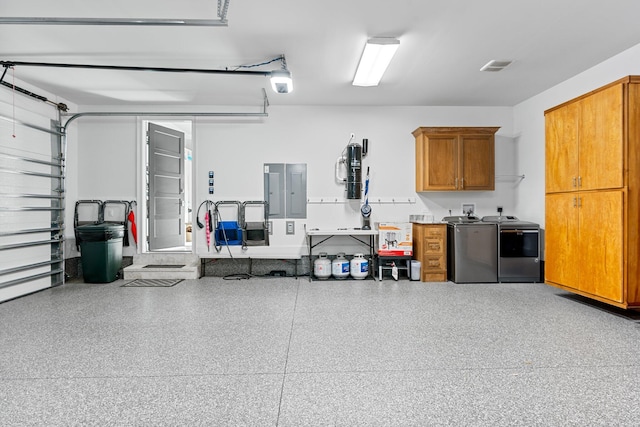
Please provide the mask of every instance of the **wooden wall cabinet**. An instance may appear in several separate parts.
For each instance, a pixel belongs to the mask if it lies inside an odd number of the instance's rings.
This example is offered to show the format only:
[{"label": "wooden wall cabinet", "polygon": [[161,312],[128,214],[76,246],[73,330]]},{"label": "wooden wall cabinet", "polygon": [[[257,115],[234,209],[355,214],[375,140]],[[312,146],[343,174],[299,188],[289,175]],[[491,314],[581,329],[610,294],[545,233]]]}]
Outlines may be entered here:
[{"label": "wooden wall cabinet", "polygon": [[446,224],[420,224],[414,223],[412,228],[413,236],[413,242],[414,258],[421,262],[421,276],[420,280],[424,282],[440,282],[447,281],[447,237],[446,239],[447,228]]},{"label": "wooden wall cabinet", "polygon": [[495,134],[500,127],[420,127],[413,132],[416,143],[416,191],[454,191],[495,190]]},{"label": "wooden wall cabinet", "polygon": [[640,308],[640,272],[638,260],[640,253],[639,225],[640,209],[640,93],[640,77],[630,76],[553,108],[545,112],[546,152],[545,283],[622,308]]},{"label": "wooden wall cabinet", "polygon": [[624,142],[623,123],[623,85],[618,84],[596,92],[546,113],[546,163],[553,166],[546,169],[546,193],[615,188],[623,187]]}]

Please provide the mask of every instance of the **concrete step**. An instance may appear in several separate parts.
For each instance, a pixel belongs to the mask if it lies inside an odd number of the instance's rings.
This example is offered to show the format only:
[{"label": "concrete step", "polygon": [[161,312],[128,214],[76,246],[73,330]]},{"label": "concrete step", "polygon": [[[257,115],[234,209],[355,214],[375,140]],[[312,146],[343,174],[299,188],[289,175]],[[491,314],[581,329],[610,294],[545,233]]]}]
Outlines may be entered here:
[{"label": "concrete step", "polygon": [[193,265],[185,265],[181,267],[174,267],[170,265],[148,264],[133,264],[123,269],[124,277],[125,280],[132,279],[199,279],[201,276],[201,269],[199,264]]},{"label": "concrete step", "polygon": [[133,264],[123,269],[124,277],[125,280],[132,279],[198,279],[202,276],[199,257],[192,254],[167,254],[153,253],[151,254],[142,254],[135,256]]}]

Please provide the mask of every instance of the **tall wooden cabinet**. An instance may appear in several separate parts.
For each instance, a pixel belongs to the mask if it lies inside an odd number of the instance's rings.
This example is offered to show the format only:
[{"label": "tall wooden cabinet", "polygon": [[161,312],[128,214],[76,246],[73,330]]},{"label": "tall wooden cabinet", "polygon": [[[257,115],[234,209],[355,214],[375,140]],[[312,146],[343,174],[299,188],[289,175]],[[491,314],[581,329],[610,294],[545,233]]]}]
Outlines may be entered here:
[{"label": "tall wooden cabinet", "polygon": [[413,236],[413,240],[414,258],[421,262],[421,275],[420,280],[424,282],[440,282],[447,281],[447,224],[420,224],[414,223],[412,228]]},{"label": "tall wooden cabinet", "polygon": [[640,271],[638,267],[640,252],[640,108],[640,76],[630,76],[560,105],[545,112],[546,148],[545,283],[622,308],[640,308]]},{"label": "tall wooden cabinet", "polygon": [[458,191],[481,190],[495,190],[495,144],[494,135],[500,127],[420,127],[413,132],[416,142],[416,191]]}]

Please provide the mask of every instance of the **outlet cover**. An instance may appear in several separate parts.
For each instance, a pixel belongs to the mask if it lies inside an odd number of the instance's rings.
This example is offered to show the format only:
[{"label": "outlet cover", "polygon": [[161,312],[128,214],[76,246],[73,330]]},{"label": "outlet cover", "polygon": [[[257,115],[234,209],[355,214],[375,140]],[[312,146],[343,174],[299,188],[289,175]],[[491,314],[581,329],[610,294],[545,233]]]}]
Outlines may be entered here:
[{"label": "outlet cover", "polygon": [[475,203],[463,203],[462,206],[462,214],[465,215],[474,215],[476,206]]},{"label": "outlet cover", "polygon": [[294,235],[295,233],[295,222],[293,221],[287,221],[286,224],[286,234],[289,235]]}]

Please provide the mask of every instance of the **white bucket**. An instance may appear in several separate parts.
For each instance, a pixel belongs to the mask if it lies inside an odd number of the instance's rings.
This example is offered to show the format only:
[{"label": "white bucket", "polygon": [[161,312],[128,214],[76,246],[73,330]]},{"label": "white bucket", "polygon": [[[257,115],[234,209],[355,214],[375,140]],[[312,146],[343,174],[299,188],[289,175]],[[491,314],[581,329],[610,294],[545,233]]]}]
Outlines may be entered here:
[{"label": "white bucket", "polygon": [[351,260],[350,264],[351,272],[351,276],[355,279],[363,279],[367,277],[369,272],[369,263],[367,259],[365,259],[363,254],[355,254],[354,258]]},{"label": "white bucket", "polygon": [[328,279],[331,275],[331,260],[327,258],[327,254],[323,252],[319,254],[319,257],[314,262],[314,276],[318,279]]},{"label": "white bucket", "polygon": [[416,260],[411,260],[410,267],[410,279],[414,281],[419,281],[421,278],[421,262]]},{"label": "white bucket", "polygon": [[332,262],[332,272],[333,276],[337,279],[346,279],[349,275],[349,261],[344,257],[344,253],[339,253],[336,258]]}]

